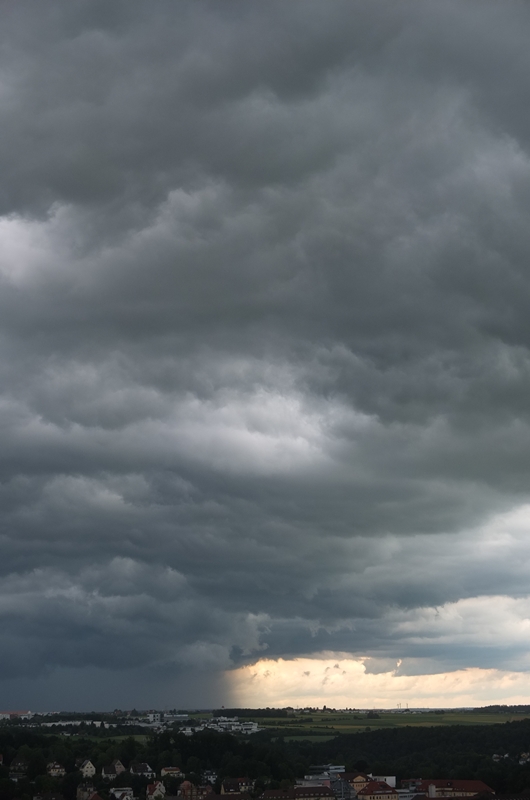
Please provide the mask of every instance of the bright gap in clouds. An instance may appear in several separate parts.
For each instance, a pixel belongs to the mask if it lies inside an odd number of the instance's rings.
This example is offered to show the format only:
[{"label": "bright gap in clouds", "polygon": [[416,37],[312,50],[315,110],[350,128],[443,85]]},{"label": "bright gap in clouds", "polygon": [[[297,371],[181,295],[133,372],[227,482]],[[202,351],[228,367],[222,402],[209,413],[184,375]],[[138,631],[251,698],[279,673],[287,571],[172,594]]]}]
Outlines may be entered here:
[{"label": "bright gap in clouds", "polygon": [[399,703],[407,703],[411,707],[438,707],[453,708],[494,704],[526,704],[530,693],[530,674],[526,672],[515,672],[492,669],[471,668],[436,674],[399,675],[399,662],[396,662],[396,669],[374,674],[369,672],[370,659],[354,659],[346,654],[323,653],[321,657],[271,660],[263,659],[254,664],[242,667],[227,674],[234,701],[240,707],[327,706],[339,708],[396,708]]}]

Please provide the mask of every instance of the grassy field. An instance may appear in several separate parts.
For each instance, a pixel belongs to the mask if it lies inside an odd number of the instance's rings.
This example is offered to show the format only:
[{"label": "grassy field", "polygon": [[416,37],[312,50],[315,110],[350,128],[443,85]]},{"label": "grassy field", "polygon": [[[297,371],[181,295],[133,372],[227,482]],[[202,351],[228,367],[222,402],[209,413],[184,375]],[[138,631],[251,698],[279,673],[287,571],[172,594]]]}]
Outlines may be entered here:
[{"label": "grassy field", "polygon": [[256,717],[259,726],[292,740],[306,738],[318,740],[331,737],[339,733],[352,733],[383,728],[393,728],[409,726],[422,727],[457,725],[486,725],[530,718],[530,714],[498,713],[481,713],[474,711],[449,711],[442,713],[432,711],[423,713],[389,712],[377,712],[378,717],[370,717],[361,711],[355,714],[333,713],[313,713],[306,715],[302,714],[291,717]]}]

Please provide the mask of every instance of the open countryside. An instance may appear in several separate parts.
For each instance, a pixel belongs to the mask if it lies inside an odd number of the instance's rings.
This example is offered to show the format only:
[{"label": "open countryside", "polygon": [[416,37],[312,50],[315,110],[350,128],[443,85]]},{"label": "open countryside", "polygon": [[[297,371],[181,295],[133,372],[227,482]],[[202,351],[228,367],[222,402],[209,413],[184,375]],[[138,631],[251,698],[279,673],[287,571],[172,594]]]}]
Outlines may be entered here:
[{"label": "open countryside", "polygon": [[[490,709],[420,710],[357,710],[349,712],[329,710],[319,710],[304,712],[281,710],[276,717],[273,709],[256,710],[253,714],[251,709],[225,709],[214,714],[222,713],[227,716],[234,715],[257,722],[260,728],[284,737],[288,740],[307,739],[314,741],[322,741],[340,734],[358,733],[386,728],[445,726],[462,725],[487,725],[518,721],[530,717],[530,708],[525,706],[512,708],[494,707]],[[204,718],[206,714],[199,712],[195,716]]]}]

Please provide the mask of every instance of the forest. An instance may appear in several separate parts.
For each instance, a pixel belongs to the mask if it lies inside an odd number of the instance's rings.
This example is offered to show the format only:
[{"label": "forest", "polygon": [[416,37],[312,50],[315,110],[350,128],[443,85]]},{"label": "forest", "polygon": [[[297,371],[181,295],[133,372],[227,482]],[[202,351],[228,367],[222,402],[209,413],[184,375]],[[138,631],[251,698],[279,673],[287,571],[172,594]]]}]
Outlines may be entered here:
[{"label": "forest", "polygon": [[[89,757],[99,772],[93,782],[103,798],[108,797],[108,786],[100,777],[102,767],[117,758],[127,767],[131,761],[146,761],[158,774],[164,766],[179,766],[191,782],[200,783],[203,770],[216,770],[219,781],[226,777],[247,776],[256,780],[256,796],[266,787],[275,788],[286,787],[305,774],[312,763],[344,764],[347,770],[371,771],[375,774],[394,774],[400,779],[409,777],[481,779],[498,793],[519,793],[530,789],[530,762],[521,764],[521,756],[530,751],[530,719],[496,725],[385,729],[338,735],[327,742],[291,741],[264,731],[247,738],[206,730],[189,737],[174,729],[146,736],[102,735],[81,734],[68,736],[20,726],[0,726],[0,752],[3,756],[3,765],[0,769],[0,800],[30,800],[37,791],[60,791],[67,800],[74,800],[81,775],[76,770],[76,759]],[[9,779],[9,763],[17,757],[25,759],[29,765],[27,780],[15,783]],[[136,795],[145,795],[146,780],[123,773],[112,785],[133,785]],[[56,760],[65,766],[67,773],[64,778],[52,779],[46,773],[46,764]],[[179,785],[174,781],[167,787],[169,793],[175,793]]]}]

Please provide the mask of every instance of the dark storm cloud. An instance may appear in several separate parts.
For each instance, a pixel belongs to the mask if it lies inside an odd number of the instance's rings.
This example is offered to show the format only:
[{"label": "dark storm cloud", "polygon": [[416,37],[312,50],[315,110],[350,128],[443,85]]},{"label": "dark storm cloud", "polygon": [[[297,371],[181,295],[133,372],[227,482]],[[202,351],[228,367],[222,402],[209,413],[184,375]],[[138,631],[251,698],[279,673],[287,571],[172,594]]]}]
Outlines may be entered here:
[{"label": "dark storm cloud", "polygon": [[[380,657],[380,666],[401,657],[403,671],[467,666],[528,667],[517,620],[525,618],[530,555],[524,537],[530,471],[528,210],[530,206],[529,118],[526,109],[530,12],[520,4],[270,3],[265,7],[209,3],[72,2],[66,7],[52,1],[38,4],[7,2],[0,70],[1,175],[0,348],[1,670],[8,681],[50,670],[175,670],[205,669],[204,686],[214,671],[256,658],[333,650]],[[514,598],[497,620],[511,635],[492,640],[483,630],[483,599],[493,596]],[[171,690],[189,692],[189,677]],[[443,626],[432,615],[448,608]]]}]

